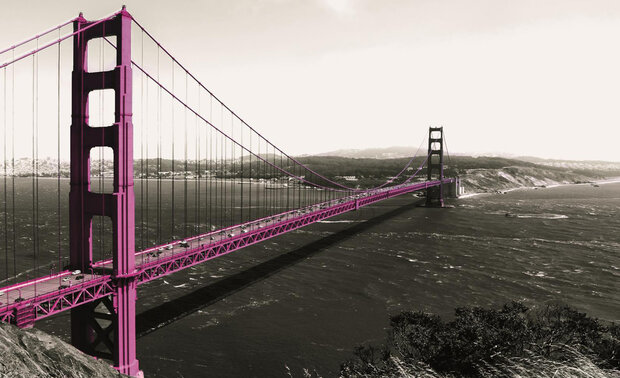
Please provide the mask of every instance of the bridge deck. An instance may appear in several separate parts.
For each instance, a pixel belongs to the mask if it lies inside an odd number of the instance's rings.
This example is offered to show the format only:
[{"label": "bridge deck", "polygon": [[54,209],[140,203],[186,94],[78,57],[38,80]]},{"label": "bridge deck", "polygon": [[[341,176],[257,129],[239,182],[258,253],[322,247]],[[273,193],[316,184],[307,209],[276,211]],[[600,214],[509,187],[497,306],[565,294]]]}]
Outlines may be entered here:
[{"label": "bridge deck", "polygon": [[[439,185],[441,181],[430,181],[389,187],[305,207],[219,230],[136,252],[136,273],[130,277],[136,280],[139,285],[259,242],[294,230],[327,218],[360,208],[369,204],[407,193],[413,192]],[[0,289],[0,320],[15,323],[19,326],[28,326],[38,320],[112,294],[115,288],[114,282],[119,277],[112,277],[112,260],[96,262],[88,272],[66,271],[9,286]],[[444,179],[444,184],[453,182],[453,179]]]}]

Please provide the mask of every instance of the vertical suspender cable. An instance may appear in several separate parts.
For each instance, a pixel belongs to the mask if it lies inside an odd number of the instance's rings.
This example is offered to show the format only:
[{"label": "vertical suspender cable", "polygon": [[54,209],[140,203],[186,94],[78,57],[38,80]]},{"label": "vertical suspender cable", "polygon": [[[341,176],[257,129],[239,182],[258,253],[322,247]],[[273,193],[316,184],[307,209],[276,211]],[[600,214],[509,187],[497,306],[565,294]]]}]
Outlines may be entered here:
[{"label": "vertical suspender cable", "polygon": [[[187,135],[188,131],[187,118],[187,106],[184,109],[184,171],[183,175],[184,179],[184,237],[186,238],[188,235],[188,196],[187,188],[188,189],[187,175],[188,169],[188,140]],[[185,102],[189,104],[188,97],[188,76],[186,71],[185,78]]]},{"label": "vertical suspender cable", "polygon": [[[289,177],[285,177],[287,181],[286,201],[286,207],[287,211],[290,211],[291,210],[290,203],[290,185],[292,181],[288,179],[290,178]],[[290,170],[290,160],[287,156],[287,170]]]},{"label": "vertical suspender cable", "polygon": [[[224,156],[225,156],[224,161],[225,161],[224,168],[225,176],[223,181],[224,183],[224,203],[223,201],[224,217],[225,221],[224,225],[228,227],[232,225],[232,212],[231,214],[232,206],[232,175],[233,168],[232,155],[232,146],[233,145],[229,146],[229,139],[223,136]],[[221,128],[224,130],[227,124],[223,123]]]},{"label": "vertical suspender cable", "polygon": [[[35,182],[36,200],[36,233],[36,244],[37,264],[36,277],[40,276],[39,275],[40,255],[40,248],[39,217],[40,213],[39,198],[39,109],[38,105],[39,99],[39,57],[37,53],[36,62],[36,98],[35,96],[36,104],[36,155],[35,153],[36,161],[36,178]],[[35,284],[35,296],[37,289]],[[38,40],[37,43],[38,46]]]},{"label": "vertical suspender cable", "polygon": [[[261,176],[261,184],[260,186],[263,191],[263,195],[260,197],[263,197],[263,203],[261,207],[261,212],[260,217],[264,217],[266,212],[265,210],[267,206],[267,189],[266,180],[267,176],[266,174],[267,170],[267,166],[265,165],[265,161],[263,160],[264,161],[260,162],[261,173],[260,178]],[[262,152],[260,148],[260,143],[262,138],[261,137],[258,141],[258,151],[259,157]]]},{"label": "vertical suspender cable", "polygon": [[144,169],[143,176],[144,196],[144,208],[145,206],[144,217],[145,217],[142,221],[144,228],[143,250],[152,244],[150,244],[149,230],[147,226],[149,215],[149,193],[148,191],[150,178],[149,173],[149,138],[151,134],[150,131],[150,123],[149,88],[149,84],[148,80],[144,80],[144,89],[143,114],[143,123],[142,127],[144,151]]},{"label": "vertical suspender cable", "polygon": [[[162,104],[161,87],[158,87],[157,98],[157,139],[158,137],[157,145],[157,175],[156,173],[157,181],[156,189],[157,217],[156,215],[157,223],[157,244],[162,245],[162,230],[161,207],[162,177],[161,178],[162,166],[162,159],[161,155],[162,143],[162,129],[161,122],[162,124],[161,116]],[[157,80],[160,81],[160,49],[157,45]]]},{"label": "vertical suspender cable", "polygon": [[[213,231],[213,226],[215,218],[213,215],[213,200],[212,196],[213,192],[213,177],[214,173],[213,160],[214,155],[213,128],[207,125],[209,132],[209,139],[208,143],[209,147],[209,154],[208,167],[209,175],[208,179],[209,183],[208,188],[208,223],[211,231]],[[213,122],[212,113],[212,97],[210,94],[209,113],[209,120]]]},{"label": "vertical suspender cable", "polygon": [[[282,211],[280,209],[282,202],[282,194],[283,192],[281,172],[277,171],[279,170],[274,169],[274,171],[276,175],[276,182],[278,190],[277,190],[275,194],[276,200],[276,211],[278,212]],[[274,164],[277,163],[278,157],[278,153],[274,147]],[[282,166],[281,161],[281,157],[279,166],[281,167]]]},{"label": "vertical suspender cable", "polygon": [[[13,262],[13,276],[17,276],[16,265],[16,231],[15,208],[15,134],[15,67],[13,64],[12,71],[12,76],[11,83],[12,89],[11,100],[11,151],[12,155],[11,160],[11,168],[12,176],[11,181],[12,191],[11,189],[12,197],[12,240]],[[15,52],[13,49],[12,54],[13,61],[15,57]]]},{"label": "vertical suspender cable", "polygon": [[[172,188],[172,206],[171,229],[171,238],[174,239],[175,237],[175,142],[174,133],[175,129],[174,120],[174,98],[171,97],[171,130],[172,134],[171,138],[172,148],[172,182],[171,180]],[[174,65],[174,61],[172,61],[172,79],[171,92],[174,93],[174,72],[175,68]]]},{"label": "vertical suspender cable", "polygon": [[[279,170],[275,170],[277,176],[278,184],[278,192],[276,196],[278,200],[276,204],[276,209],[278,213],[282,211],[281,209],[282,205],[282,193],[284,193],[282,180],[282,174]],[[279,156],[275,155],[280,153],[277,153],[275,148],[273,149],[274,155],[274,160],[278,161],[277,160]],[[282,155],[280,155],[280,162],[280,168],[282,168]]]},{"label": "vertical suspender cable", "polygon": [[[254,204],[255,213],[254,218],[260,218],[261,213],[260,210],[260,165],[261,167],[260,161],[255,157],[260,155],[260,138],[256,135],[255,135],[256,143],[256,149],[254,150],[254,154],[250,156],[250,161],[254,160],[253,172],[254,186],[255,191],[254,200]],[[250,129],[251,135],[257,134],[251,130]],[[252,186],[250,189],[252,190]]]},{"label": "vertical suspender cable", "polygon": [[[222,177],[220,181],[222,193],[220,194],[221,198],[220,205],[222,217],[222,227],[227,227],[226,208],[227,203],[226,198],[227,191],[226,182],[226,158],[227,148],[226,144],[227,140],[221,134],[220,138],[221,148],[221,155],[222,159],[220,164],[221,166]],[[224,129],[224,118],[223,109],[221,106],[221,129]]]},{"label": "vertical suspender cable", "polygon": [[277,197],[279,190],[277,184],[278,186],[276,171],[274,166],[276,162],[276,155],[275,148],[273,148],[272,158],[271,173],[273,186],[274,190],[273,189],[271,194],[272,208],[272,214],[276,213],[277,207]]},{"label": "vertical suspender cable", "polygon": [[149,173],[149,138],[151,135],[150,128],[151,124],[150,120],[149,103],[149,84],[148,80],[145,80],[144,89],[144,109],[143,111],[144,115],[142,127],[143,136],[142,138],[144,146],[144,172],[142,173],[143,177],[144,195],[144,218],[141,220],[144,228],[144,239],[142,249],[146,248],[151,245],[150,240],[148,224],[149,218],[149,182],[151,181]]},{"label": "vertical suspender cable", "polygon": [[5,265],[5,277],[7,280],[9,276],[8,269],[9,265],[8,260],[9,251],[8,250],[8,214],[7,175],[7,76],[6,72],[7,68],[5,66],[3,74],[4,79],[3,82],[4,87],[3,100],[3,167],[4,171],[3,182],[3,198],[4,232]]},{"label": "vertical suspender cable", "polygon": [[[236,149],[231,139],[231,158],[230,167],[231,167],[230,171],[232,175],[230,182],[231,188],[231,198],[230,205],[231,203],[230,218],[230,225],[232,226],[234,224],[235,216],[234,218],[235,197],[236,170],[235,161],[235,157]],[[231,138],[234,138],[234,118],[232,114],[230,114],[231,120]]]},{"label": "vertical suspender cable", "polygon": [[273,169],[273,159],[272,154],[270,149],[271,145],[270,142],[266,141],[266,167],[268,180],[266,182],[266,186],[269,190],[266,190],[267,195],[268,207],[268,214],[271,215],[274,213],[274,194],[277,190],[275,189],[276,187],[274,180]]},{"label": "vertical suspender cable", "polygon": [[255,183],[254,187],[255,191],[254,199],[255,207],[255,213],[254,218],[261,218],[260,193],[260,173],[261,163],[258,158],[260,155],[260,139],[257,135],[255,136],[256,142],[256,148],[253,156],[251,156],[251,160],[253,157],[255,162],[254,165],[254,176]]},{"label": "vertical suspender cable", "polygon": [[[228,197],[230,194],[230,183],[228,179],[231,175],[232,167],[232,160],[228,155],[232,153],[231,148],[229,148],[229,141],[227,138],[223,138],[224,144],[225,177],[224,180],[224,188],[225,192],[224,197],[225,223],[226,227],[232,225],[231,221],[230,212],[231,210],[229,206],[230,202],[229,203]],[[222,130],[226,129],[225,128],[225,123],[223,120],[222,126]],[[232,198],[229,200],[232,201]]]},{"label": "vertical suspender cable", "polygon": [[[222,206],[223,192],[224,188],[222,183],[223,177],[223,150],[224,152],[223,143],[223,139],[221,134],[216,134],[217,140],[217,160],[218,158],[217,167],[218,177],[216,180],[217,189],[216,196],[217,209],[216,210],[218,213],[218,228],[223,228],[223,215]],[[220,121],[222,119],[220,110]]]},{"label": "vertical suspender cable", "polygon": [[452,167],[451,157],[450,156],[448,147],[447,142],[447,140],[444,133],[442,132],[443,143],[445,146],[446,154],[448,162],[448,166],[451,167]]},{"label": "vertical suspender cable", "polygon": [[[145,142],[144,144],[145,128],[145,107],[144,84],[144,74],[140,74],[141,82],[140,97],[141,110],[140,143],[140,241],[141,249],[145,250],[144,235],[144,184],[144,150]],[[144,31],[141,31],[141,65],[144,65]]]},{"label": "vertical suspender cable", "polygon": [[[274,193],[275,198],[276,212],[280,212],[281,201],[282,191],[283,193],[282,188],[281,175],[279,171],[274,169],[274,172],[276,176],[276,182],[277,188],[276,193]],[[277,161],[277,153],[275,147],[274,148],[274,165]],[[280,166],[281,168],[281,163]]]},{"label": "vertical suspender cable", "polygon": [[[280,177],[280,184],[281,186],[285,184],[283,181],[287,178],[280,173],[279,175]],[[282,198],[284,191],[282,190],[280,190],[280,206],[283,206],[284,202]],[[283,156],[284,155],[280,154],[280,164],[281,168],[285,168],[283,164]],[[287,186],[287,190],[286,194],[288,194],[288,188]],[[288,208],[285,209],[288,210]]]},{"label": "vertical suspender cable", "polygon": [[[61,258],[62,243],[61,220],[62,220],[61,215],[61,125],[60,127],[61,119],[60,111],[61,109],[61,85],[60,81],[61,67],[61,45],[59,41],[58,44],[57,71],[57,217],[58,227],[57,231],[58,237],[58,272],[60,272],[62,267]],[[60,38],[60,29],[59,27],[58,32]],[[60,284],[60,276],[59,278],[59,286]]]},{"label": "vertical suspender cable", "polygon": [[[199,117],[195,116],[195,135],[196,143],[195,141],[196,155],[197,157],[195,165],[196,174],[195,175],[195,200],[196,204],[195,209],[195,217],[197,228],[197,233],[202,233],[202,229],[200,220],[201,212],[201,201],[200,203],[201,195],[201,182],[202,178],[201,169],[201,157],[200,142],[201,132],[198,126],[198,118]],[[198,102],[198,110],[199,114],[202,114],[201,110],[200,91],[200,87],[198,86],[197,100]]]},{"label": "vertical suspender cable", "polygon": [[[212,162],[213,152],[212,129],[208,124],[205,124],[205,143],[207,151],[205,151],[205,170],[206,174],[205,185],[206,189],[205,194],[205,208],[206,218],[205,222],[208,232],[212,230],[213,219],[212,216],[212,203],[211,199],[213,187],[212,186],[212,177],[213,171]],[[209,120],[212,120],[212,102],[210,98],[209,105]]]},{"label": "vertical suspender cable", "polygon": [[[104,149],[99,147],[99,176],[98,180],[100,193],[105,193],[104,172]],[[99,259],[100,261],[104,259],[105,248],[104,241],[104,217],[98,217],[99,223]],[[101,81],[102,88],[105,87],[104,58],[104,43],[103,39],[100,39],[100,52],[99,57],[102,82]],[[104,119],[103,115],[104,109],[104,99],[103,92],[100,92],[99,101],[99,125],[104,126]],[[105,202],[103,194],[101,197],[101,203],[103,209],[105,204]],[[100,133],[103,138],[103,127],[100,127]],[[105,35],[105,22],[103,25],[103,35]]]},{"label": "vertical suspender cable", "polygon": [[276,157],[275,156],[275,148],[274,146],[272,155],[273,165],[270,166],[271,176],[271,182],[272,180],[274,190],[271,191],[271,205],[272,211],[271,209],[271,214],[274,214],[276,209],[276,201],[278,189],[277,188],[276,174],[274,166]]},{"label": "vertical suspender cable", "polygon": [[[145,170],[145,208],[145,232],[146,244],[150,246],[151,244],[151,237],[149,233],[149,223],[150,218],[149,211],[149,184],[150,180],[149,167],[149,144],[147,139],[145,143],[145,155],[146,159]],[[146,113],[146,117],[150,116],[149,107],[149,93],[148,95],[149,83],[146,79]],[[147,119],[145,129],[145,138],[150,138],[150,133],[149,128],[150,124],[149,119]],[[158,242],[159,234],[159,218],[156,216],[158,222],[156,226],[156,239]],[[159,122],[159,103],[157,103],[157,122]],[[157,75],[159,78],[159,64],[157,64]],[[158,159],[154,160],[157,168]],[[157,133],[159,131],[158,126],[156,126]]]},{"label": "vertical suspender cable", "polygon": [[[308,198],[308,192],[306,183],[304,183],[303,186],[303,206],[307,206],[308,205],[308,201],[307,196]],[[310,172],[306,172],[309,177],[308,178],[308,182],[311,178],[311,174]]]},{"label": "vertical suspender cable", "polygon": [[[33,219],[32,223],[33,243],[33,270],[36,278],[38,276],[37,271],[38,256],[37,255],[37,238],[38,234],[37,219],[37,199],[36,197],[37,193],[36,188],[37,182],[37,164],[36,147],[37,143],[36,136],[37,107],[36,72],[37,72],[36,65],[37,54],[33,54],[32,59],[32,107],[32,184],[32,207]],[[34,287],[36,297],[36,281]],[[38,38],[37,40],[37,50],[38,48]]]},{"label": "vertical suspender cable", "polygon": [[[315,202],[315,187],[316,186],[310,185],[306,189],[310,191],[308,195],[309,199],[309,201],[308,205],[314,204]],[[317,177],[312,173],[309,173],[309,174],[313,179],[308,181],[315,182],[316,182]]]},{"label": "vertical suspender cable", "polygon": [[267,194],[268,208],[269,215],[273,214],[273,195],[274,191],[269,189],[271,187],[272,181],[273,175],[272,177],[273,172],[271,164],[269,164],[270,160],[270,144],[266,142],[266,165],[268,180],[266,186],[267,190],[266,191]]},{"label": "vertical suspender cable", "polygon": [[[261,190],[262,186],[261,181],[261,169],[262,165],[261,161],[257,158],[255,163],[256,177],[257,182],[255,186],[256,186],[256,194],[255,198],[256,204],[256,213],[255,217],[260,218],[263,214],[262,215],[261,198]],[[261,138],[256,134],[257,143],[256,156],[259,157],[261,152],[260,147],[260,142]]]},{"label": "vertical suspender cable", "polygon": [[249,180],[249,197],[248,216],[248,220],[252,221],[252,205],[253,207],[252,198],[252,180],[253,176],[252,171],[252,160],[253,156],[252,153],[253,149],[252,140],[252,130],[248,130],[249,132],[249,152],[250,150],[249,159],[249,172],[248,176]]},{"label": "vertical suspender cable", "polygon": [[[263,172],[262,173],[263,181],[263,185],[260,186],[263,190],[263,206],[262,210],[263,212],[260,216],[264,217],[269,214],[268,213],[268,208],[269,204],[268,202],[267,187],[268,177],[266,160],[263,160],[262,167]],[[262,138],[261,138],[265,143],[265,152],[263,152],[263,156],[264,158],[268,158],[267,148],[266,141]]]},{"label": "vertical suspender cable", "polygon": [[[145,146],[146,166],[145,179],[146,183],[145,192],[145,233],[147,245],[151,245],[151,240],[149,224],[150,222],[149,207],[149,183],[150,179],[149,168],[149,144],[147,139]],[[156,118],[157,122],[156,129],[158,134],[159,130],[159,113],[160,105],[157,101],[156,105],[157,111],[157,116]],[[157,223],[155,232],[156,241],[159,241],[159,221],[158,214],[156,214]],[[149,83],[146,79],[146,107],[149,108],[149,97],[148,93]],[[149,119],[146,123],[145,137],[149,138],[150,134],[149,129]],[[159,52],[157,47],[157,76],[159,80]],[[158,165],[158,159],[155,159],[156,169]],[[150,115],[147,108],[146,116]],[[156,184],[160,184],[158,180]],[[155,98],[159,101],[158,97]]]},{"label": "vertical suspender cable", "polygon": [[32,147],[31,145],[32,151],[32,235],[33,247],[32,245],[33,253],[33,271],[36,270],[36,227],[35,192],[35,118],[35,91],[35,59],[36,53],[32,57]]},{"label": "vertical suspender cable", "polygon": [[[240,216],[240,223],[242,224],[244,220],[243,216],[244,200],[244,181],[243,183],[244,177],[244,153],[243,148],[239,150],[241,155],[240,160],[240,168],[241,176],[240,174],[241,193]],[[240,122],[240,141],[242,146],[244,146],[243,141],[243,126]]]},{"label": "vertical suspender cable", "polygon": [[[233,222],[233,218],[232,214],[233,208],[234,186],[232,185],[234,180],[233,176],[234,166],[234,148],[232,143],[230,140],[230,151],[228,146],[229,144],[229,140],[225,138],[226,146],[226,157],[228,164],[227,170],[227,174],[229,178],[225,183],[226,189],[230,191],[230,201],[226,203],[227,210],[227,226],[232,226]],[[231,116],[231,131],[232,129],[232,114]]]},{"label": "vertical suspender cable", "polygon": [[268,177],[267,170],[266,159],[268,159],[268,155],[267,144],[265,140],[265,153],[263,162],[262,167],[263,165],[263,177],[264,179],[262,187],[263,187],[263,205],[265,208],[264,212],[261,216],[265,216],[268,211],[267,209],[268,207],[267,187]]},{"label": "vertical suspender cable", "polygon": [[[216,169],[217,173],[216,180],[216,186],[215,201],[217,217],[218,221],[217,228],[222,228],[222,194],[223,190],[222,183],[223,172],[222,165],[223,152],[222,143],[222,138],[221,133],[216,133]],[[221,120],[221,112],[220,110],[220,122]]]}]

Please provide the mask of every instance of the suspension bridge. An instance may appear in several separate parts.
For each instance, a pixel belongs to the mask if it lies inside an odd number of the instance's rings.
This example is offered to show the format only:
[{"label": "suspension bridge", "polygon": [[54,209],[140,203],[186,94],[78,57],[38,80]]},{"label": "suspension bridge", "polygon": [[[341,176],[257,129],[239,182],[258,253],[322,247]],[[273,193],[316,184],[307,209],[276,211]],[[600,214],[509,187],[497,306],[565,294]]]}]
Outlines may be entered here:
[{"label": "suspension bridge", "polygon": [[445,138],[442,127],[429,128],[428,149],[421,155],[414,154],[399,173],[366,188],[351,186],[351,182],[319,173],[309,165],[283,151],[238,116],[193,75],[132,16],[124,9],[100,20],[88,21],[81,15],[0,51],[0,108],[3,142],[0,225],[0,319],[26,329],[45,318],[70,310],[72,344],[87,354],[110,360],[119,372],[132,376],[141,376],[136,351],[135,307],[137,286],[322,220],[406,193],[426,192],[426,206],[443,206],[444,197],[458,194],[458,178],[444,178]]}]

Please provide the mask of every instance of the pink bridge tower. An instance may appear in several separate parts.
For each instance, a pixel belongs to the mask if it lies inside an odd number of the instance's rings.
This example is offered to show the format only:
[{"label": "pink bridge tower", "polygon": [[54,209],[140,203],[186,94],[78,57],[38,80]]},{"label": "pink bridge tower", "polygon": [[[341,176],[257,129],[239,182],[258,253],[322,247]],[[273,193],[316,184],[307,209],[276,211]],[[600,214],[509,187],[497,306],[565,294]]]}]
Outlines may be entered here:
[{"label": "pink bridge tower", "polygon": [[[111,359],[119,372],[132,376],[141,376],[136,357],[135,312],[136,286],[134,226],[135,222],[133,168],[132,82],[131,53],[131,16],[123,7],[122,11],[113,17],[76,34],[74,38],[74,61],[72,83],[71,165],[70,214],[70,267],[85,273],[93,273],[92,234],[92,220],[94,216],[108,217],[112,220],[113,238],[113,265],[111,271],[94,273],[111,275],[115,294],[72,309],[71,314],[71,334],[72,344],[81,350],[94,356]],[[113,150],[114,164],[113,193],[95,193],[91,191],[90,166],[90,150],[96,147],[109,147]],[[116,67],[110,71],[88,72],[87,45],[90,39],[116,36]],[[91,92],[106,89],[114,89],[115,103],[115,121],[112,125],[94,128],[89,125],[88,97]],[[81,15],[74,23],[76,33],[94,23],[85,20]]]},{"label": "pink bridge tower", "polygon": [[444,181],[443,142],[443,127],[429,127],[429,136],[427,170],[427,181],[440,180],[442,184],[427,189],[426,198],[426,207],[444,207]]}]

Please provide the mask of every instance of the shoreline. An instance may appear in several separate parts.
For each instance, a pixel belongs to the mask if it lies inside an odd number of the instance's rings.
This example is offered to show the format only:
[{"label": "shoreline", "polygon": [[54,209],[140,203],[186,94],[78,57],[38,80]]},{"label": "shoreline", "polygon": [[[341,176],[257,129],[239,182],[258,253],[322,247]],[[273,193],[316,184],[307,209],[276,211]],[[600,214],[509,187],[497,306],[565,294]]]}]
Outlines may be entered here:
[{"label": "shoreline", "polygon": [[463,199],[475,197],[482,195],[488,195],[505,194],[513,191],[520,190],[533,190],[541,188],[554,188],[558,187],[576,185],[574,186],[583,185],[604,185],[609,184],[620,183],[620,177],[612,177],[588,182],[570,183],[563,183],[553,184],[542,186],[527,186],[515,187],[502,190],[496,190],[493,192],[479,192],[467,193],[456,198]]}]

